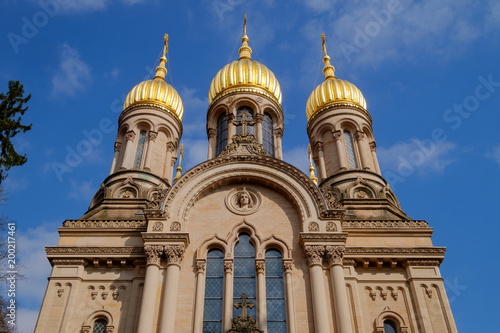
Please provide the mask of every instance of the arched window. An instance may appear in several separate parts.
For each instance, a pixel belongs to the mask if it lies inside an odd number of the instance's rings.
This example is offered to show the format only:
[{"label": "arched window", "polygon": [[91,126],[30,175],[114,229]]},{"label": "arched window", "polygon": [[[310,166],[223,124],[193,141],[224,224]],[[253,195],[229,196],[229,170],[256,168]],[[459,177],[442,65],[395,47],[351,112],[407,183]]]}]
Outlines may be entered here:
[{"label": "arched window", "polygon": [[265,259],[266,294],[267,322],[267,331],[271,333],[287,333],[286,324],[285,296],[284,294],[283,269],[282,255],[279,251],[272,249],[267,251],[266,250]]},{"label": "arched window", "polygon": [[[242,294],[247,294],[247,302],[252,302],[256,305],[251,309],[247,309],[247,314],[251,315],[254,318],[256,318],[256,309],[257,305],[256,300],[255,257],[255,248],[250,242],[250,236],[244,233],[239,235],[239,240],[234,249],[234,266],[233,289],[233,303],[240,300]],[[242,312],[241,308],[237,309],[233,309],[233,318]]]},{"label": "arched window", "polygon": [[140,133],[138,141],[136,153],[134,161],[134,165],[133,168],[140,168],[141,166],[142,159],[143,153],[146,137],[146,131],[142,130]]},{"label": "arched window", "polygon": [[224,254],[220,249],[211,249],[207,255],[206,271],[205,294],[203,321],[203,333],[220,333],[222,330],[223,296],[223,280],[224,270],[223,266]]},{"label": "arched window", "polygon": [[344,139],[346,147],[347,154],[349,165],[350,168],[353,169],[357,168],[357,164],[355,155],[354,150],[352,137],[351,133],[347,130],[344,130]]},{"label": "arched window", "polygon": [[227,115],[224,113],[219,116],[219,117],[217,121],[217,127],[216,148],[216,156],[218,156],[225,148],[227,144],[228,138],[228,132]]},{"label": "arched window", "polygon": [[238,122],[242,122],[245,117],[243,116],[245,113],[246,117],[246,124],[240,123],[241,124],[236,126],[236,134],[242,134],[242,128],[245,126],[247,129],[247,133],[250,134],[254,134],[254,119],[253,110],[247,106],[243,106],[237,109],[236,120]]},{"label": "arched window", "polygon": [[273,125],[273,121],[271,117],[268,113],[264,113],[264,116],[262,122],[262,141],[264,149],[268,152],[269,156],[275,157],[274,156],[274,140]]},{"label": "arched window", "polygon": [[384,323],[384,333],[398,333],[397,326],[394,321],[390,320],[385,320]]},{"label": "arched window", "polygon": [[92,333],[106,333],[107,324],[108,324],[106,319],[104,319],[100,318],[95,321],[94,324],[93,328]]}]

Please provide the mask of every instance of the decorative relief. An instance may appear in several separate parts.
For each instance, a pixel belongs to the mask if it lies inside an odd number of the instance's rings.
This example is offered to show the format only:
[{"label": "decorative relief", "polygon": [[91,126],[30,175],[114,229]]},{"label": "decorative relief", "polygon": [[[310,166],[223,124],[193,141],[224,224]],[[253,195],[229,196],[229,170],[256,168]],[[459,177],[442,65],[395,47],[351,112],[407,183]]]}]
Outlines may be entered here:
[{"label": "decorative relief", "polygon": [[293,264],[290,262],[283,262],[283,268],[286,273],[291,272],[293,268]]},{"label": "decorative relief", "polygon": [[143,247],[59,247],[46,247],[46,253],[50,255],[51,254],[88,254],[111,255],[125,255],[138,254],[140,255],[144,253]]},{"label": "decorative relief", "polygon": [[256,99],[258,103],[262,103],[263,100],[262,97],[257,97],[257,99]]},{"label": "decorative relief", "polygon": [[167,265],[171,264],[175,264],[179,265],[181,262],[183,258],[184,252],[184,245],[166,245],[165,248],[165,252]]},{"label": "decorative relief", "polygon": [[152,231],[154,231],[158,232],[163,231],[164,226],[163,222],[158,221],[153,224]]},{"label": "decorative relief", "polygon": [[216,136],[216,129],[214,128],[209,128],[208,131],[208,138],[210,139]]},{"label": "decorative relief", "polygon": [[326,246],[325,251],[326,249],[326,254],[330,265],[342,265],[343,263],[343,258],[345,250],[345,246]]},{"label": "decorative relief", "polygon": [[329,232],[336,232],[337,230],[337,225],[333,222],[327,222],[326,227],[326,231]]},{"label": "decorative relief", "polygon": [[316,222],[310,222],[308,225],[308,231],[311,232],[316,232],[320,231],[319,228],[319,224]]},{"label": "decorative relief", "polygon": [[63,293],[64,293],[64,289],[62,288],[61,288],[57,290],[57,295],[58,297],[62,297]]},{"label": "decorative relief", "polygon": [[315,245],[317,246],[305,246],[304,250],[307,258],[308,260],[308,264],[309,266],[314,265],[322,265],[322,258],[325,252],[325,247],[320,245]]},{"label": "decorative relief", "polygon": [[425,221],[413,220],[373,220],[369,221],[342,221],[342,228],[427,228],[429,224]]},{"label": "decorative relief", "polygon": [[96,291],[92,291],[91,294],[91,299],[94,300],[97,298],[98,292]]},{"label": "decorative relief", "polygon": [[176,232],[181,231],[181,226],[180,222],[175,221],[171,223],[170,227],[170,231],[172,232]]},{"label": "decorative relief", "polygon": [[151,198],[147,204],[147,208],[150,209],[160,209],[164,198],[168,190],[169,189],[164,189],[158,188],[151,196]]},{"label": "decorative relief", "polygon": [[137,190],[131,187],[127,187],[121,190],[120,191],[117,197],[120,198],[129,199],[136,198],[137,196]]},{"label": "decorative relief", "polygon": [[164,251],[163,246],[159,245],[145,245],[144,248],[144,252],[146,253],[147,257],[147,264],[154,264],[159,266],[160,264],[161,257]]},{"label": "decorative relief", "polygon": [[439,267],[441,262],[440,260],[433,260],[419,259],[415,259],[413,260],[407,260],[404,264],[405,267],[412,266],[435,266]]},{"label": "decorative relief", "polygon": [[233,271],[233,262],[229,261],[225,261],[224,264],[224,272],[227,273],[232,273]]},{"label": "decorative relief", "polygon": [[198,261],[197,263],[196,261],[196,271],[199,272],[205,272],[206,268],[206,263],[202,261]]},{"label": "decorative relief", "polygon": [[155,140],[157,137],[158,133],[153,131],[150,131],[148,135],[149,142],[150,141],[155,141]]},{"label": "decorative relief", "polygon": [[100,228],[135,228],[146,227],[146,221],[142,220],[67,220],[63,222],[63,227],[86,228],[90,227],[93,228],[99,227]]},{"label": "decorative relief", "polygon": [[278,138],[282,138],[283,136],[283,129],[281,128],[276,128],[274,131],[275,136]]},{"label": "decorative relief", "polygon": [[268,152],[264,149],[262,144],[258,143],[254,135],[250,134],[242,135],[244,134],[239,134],[233,136],[231,140],[233,142],[227,144],[225,150],[221,152],[220,156],[225,156],[234,154],[238,151],[238,147],[242,146],[246,146],[248,153],[253,154],[267,156]]},{"label": "decorative relief", "polygon": [[227,208],[234,213],[240,215],[249,215],[255,213],[260,207],[262,201],[260,192],[253,188],[244,186],[234,188],[228,193],[225,199],[225,203]]},{"label": "decorative relief", "polygon": [[77,265],[86,266],[88,263],[88,261],[84,259],[53,259],[51,262],[52,265]]},{"label": "decorative relief", "polygon": [[348,254],[387,254],[391,255],[396,254],[408,254],[421,255],[428,254],[445,255],[446,248],[439,247],[425,248],[387,248],[365,247],[347,247],[345,253]]},{"label": "decorative relief", "polygon": [[340,195],[337,190],[330,188],[326,187],[322,187],[321,190],[326,201],[329,210],[330,209],[334,210],[345,209],[339,201],[340,197]]},{"label": "decorative relief", "polygon": [[130,131],[125,134],[125,138],[129,141],[133,141],[136,135],[133,131]]},{"label": "decorative relief", "polygon": [[265,271],[265,262],[259,261],[260,262],[256,262],[256,269],[257,273],[264,273]]},{"label": "decorative relief", "polygon": [[362,189],[356,189],[354,193],[354,198],[361,199],[371,198],[372,197],[366,190]]}]

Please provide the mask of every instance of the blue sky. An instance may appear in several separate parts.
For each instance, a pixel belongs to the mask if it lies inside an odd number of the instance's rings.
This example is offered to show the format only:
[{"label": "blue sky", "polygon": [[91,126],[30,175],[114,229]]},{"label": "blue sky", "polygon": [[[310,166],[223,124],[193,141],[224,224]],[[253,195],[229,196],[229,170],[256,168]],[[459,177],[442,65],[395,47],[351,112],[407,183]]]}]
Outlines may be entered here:
[{"label": "blue sky", "polygon": [[[42,247],[58,243],[57,228],[66,219],[76,219],[83,214],[110,168],[117,121],[125,95],[137,83],[150,77],[163,47],[163,33],[169,33],[168,81],[180,93],[185,107],[183,143],[185,152],[184,170],[204,160],[207,152],[205,121],[209,85],[216,72],[230,61],[237,59],[244,13],[248,14],[248,32],[253,59],[263,63],[274,72],[281,85],[285,115],[283,146],[285,160],[306,171],[308,163],[305,106],[309,94],[322,80],[321,32],[326,34],[327,48],[338,77],[354,83],[364,94],[371,114],[382,172],[393,188],[405,212],[414,219],[425,219],[434,229],[433,244],[449,248],[441,269],[459,331],[465,332],[479,329],[494,331],[498,309],[497,300],[484,287],[499,270],[494,264],[485,269],[487,259],[497,255],[498,218],[494,212],[500,167],[500,137],[496,131],[500,101],[500,68],[498,62],[500,47],[500,1],[407,0],[377,1],[271,1],[213,0],[199,1],[78,0],[0,1],[1,42],[0,61],[0,91],[6,91],[8,80],[20,80],[32,96],[24,122],[33,122],[33,130],[15,139],[16,148],[28,156],[28,164],[11,170],[4,184],[10,198],[1,211],[17,223],[18,252],[26,279],[18,284],[19,332],[32,332],[51,270]],[[100,132],[91,142],[87,135]]]}]

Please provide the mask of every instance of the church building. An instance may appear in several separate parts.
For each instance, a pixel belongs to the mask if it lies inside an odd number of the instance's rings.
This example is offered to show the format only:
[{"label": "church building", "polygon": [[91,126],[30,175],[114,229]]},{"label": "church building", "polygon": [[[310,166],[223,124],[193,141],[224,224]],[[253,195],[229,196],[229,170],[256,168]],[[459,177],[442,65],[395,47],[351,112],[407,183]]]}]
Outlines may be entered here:
[{"label": "church building", "polygon": [[457,332],[439,268],[444,258],[445,248],[433,246],[431,239],[433,229],[425,221],[408,218],[380,171],[370,113],[362,93],[354,84],[336,77],[323,39],[324,81],[312,91],[305,107],[310,148],[310,176],[283,160],[282,145],[284,122],[280,85],[272,71],[253,59],[245,24],[238,60],[224,66],[214,77],[209,88],[206,127],[208,139],[207,160],[182,173],[183,102],[177,91],[165,81],[168,45],[168,35],[154,78],[137,84],[128,94],[121,113],[110,173],[97,191],[87,212],[77,220],[66,220],[59,229],[60,239],[57,246],[45,248],[52,268],[35,332],[90,333],[188,333],[264,332],[271,333],[428,333]]}]

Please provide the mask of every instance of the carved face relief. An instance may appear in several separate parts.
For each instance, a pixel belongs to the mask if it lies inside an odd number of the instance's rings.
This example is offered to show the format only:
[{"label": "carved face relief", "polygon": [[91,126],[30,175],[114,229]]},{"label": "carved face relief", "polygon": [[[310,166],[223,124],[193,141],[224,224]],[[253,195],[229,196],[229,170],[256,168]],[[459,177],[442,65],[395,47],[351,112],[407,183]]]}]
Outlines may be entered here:
[{"label": "carved face relief", "polygon": [[250,187],[242,186],[244,187],[238,187],[231,190],[226,197],[225,202],[228,209],[234,213],[240,215],[248,215],[253,213],[259,209],[261,202],[261,196],[259,192],[255,189]]}]

